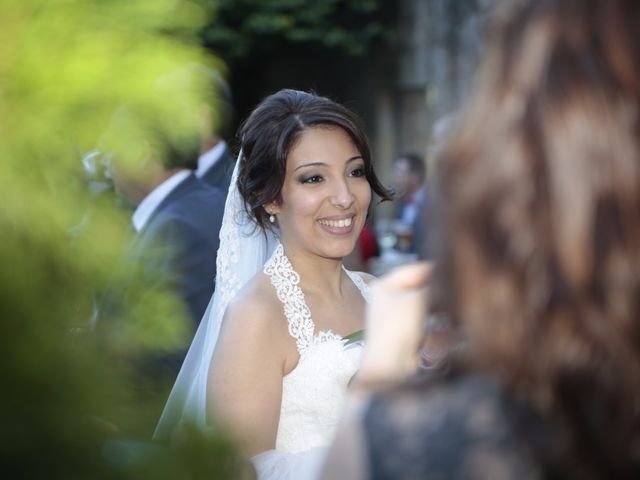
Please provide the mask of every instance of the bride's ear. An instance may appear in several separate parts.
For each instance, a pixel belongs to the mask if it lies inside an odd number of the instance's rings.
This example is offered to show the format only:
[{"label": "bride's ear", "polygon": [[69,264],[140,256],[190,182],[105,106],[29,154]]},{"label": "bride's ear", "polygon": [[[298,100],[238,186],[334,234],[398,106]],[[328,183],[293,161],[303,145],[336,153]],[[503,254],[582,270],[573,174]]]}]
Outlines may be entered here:
[{"label": "bride's ear", "polygon": [[267,204],[263,205],[264,210],[270,215],[275,215],[279,213],[280,213],[280,207],[278,203],[274,201]]}]

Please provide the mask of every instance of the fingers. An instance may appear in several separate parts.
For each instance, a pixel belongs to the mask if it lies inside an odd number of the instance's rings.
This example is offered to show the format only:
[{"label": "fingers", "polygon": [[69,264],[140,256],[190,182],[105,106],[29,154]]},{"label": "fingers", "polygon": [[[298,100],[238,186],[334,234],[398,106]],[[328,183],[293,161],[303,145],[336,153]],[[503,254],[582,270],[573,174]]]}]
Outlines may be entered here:
[{"label": "fingers", "polygon": [[[406,324],[414,323],[421,320],[425,315],[429,297],[428,290],[432,269],[432,265],[426,262],[422,262],[399,267],[372,284],[372,300],[369,306],[369,320],[373,322],[387,322],[389,318],[400,317],[397,321]],[[410,318],[415,320],[411,323]]]},{"label": "fingers", "polygon": [[377,288],[381,287],[396,290],[408,290],[426,287],[432,275],[433,265],[428,262],[420,262],[399,267],[390,272],[373,283],[372,287]]},{"label": "fingers", "polygon": [[428,287],[432,269],[430,264],[423,262],[401,267],[386,275],[372,285],[371,299],[367,309],[367,321],[365,349],[361,371],[361,375],[370,380],[393,380],[402,378],[415,371],[417,364],[417,354],[422,335],[423,326],[428,303]]}]

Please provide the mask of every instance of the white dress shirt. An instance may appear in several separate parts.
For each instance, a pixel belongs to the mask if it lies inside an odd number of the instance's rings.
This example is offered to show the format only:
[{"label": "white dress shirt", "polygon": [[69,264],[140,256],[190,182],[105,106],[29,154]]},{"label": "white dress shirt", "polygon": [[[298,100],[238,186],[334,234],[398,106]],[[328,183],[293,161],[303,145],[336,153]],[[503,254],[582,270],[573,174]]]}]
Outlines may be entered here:
[{"label": "white dress shirt", "polygon": [[426,193],[426,187],[424,186],[418,190],[411,195],[410,201],[407,201],[402,212],[402,216],[401,218],[403,222],[408,225],[412,225],[420,212],[420,208],[423,204]]},{"label": "white dress shirt", "polygon": [[132,217],[132,223],[136,232],[140,232],[144,227],[154,212],[166,197],[183,181],[190,175],[191,171],[187,169],[183,169],[173,175],[160,184],[145,197],[140,203],[135,210]]},{"label": "white dress shirt", "polygon": [[214,147],[209,150],[201,155],[198,159],[198,164],[196,172],[196,176],[200,178],[211,168],[219,161],[221,157],[227,146],[226,142],[223,140],[219,140]]}]

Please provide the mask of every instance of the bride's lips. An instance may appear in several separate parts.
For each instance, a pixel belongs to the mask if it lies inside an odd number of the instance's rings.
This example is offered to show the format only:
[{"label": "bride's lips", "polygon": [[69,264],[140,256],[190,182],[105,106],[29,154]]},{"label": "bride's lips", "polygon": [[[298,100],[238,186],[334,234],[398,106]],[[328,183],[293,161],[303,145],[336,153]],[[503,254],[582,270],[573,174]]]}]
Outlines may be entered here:
[{"label": "bride's lips", "polygon": [[326,217],[317,220],[317,222],[323,230],[331,234],[338,235],[345,235],[351,233],[355,225],[355,214]]}]

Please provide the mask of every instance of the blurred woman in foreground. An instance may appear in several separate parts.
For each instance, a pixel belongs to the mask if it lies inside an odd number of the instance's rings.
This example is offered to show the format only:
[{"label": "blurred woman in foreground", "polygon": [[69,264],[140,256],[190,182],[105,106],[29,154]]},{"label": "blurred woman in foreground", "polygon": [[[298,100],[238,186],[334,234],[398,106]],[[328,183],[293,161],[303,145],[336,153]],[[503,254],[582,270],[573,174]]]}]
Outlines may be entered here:
[{"label": "blurred woman in foreground", "polygon": [[[443,378],[387,388],[358,403],[344,422],[326,464],[325,478],[640,478],[640,3],[634,0],[532,0],[513,2],[496,11],[486,54],[472,95],[439,162],[438,180],[443,238],[430,293],[466,337],[466,349],[451,360],[451,368]],[[396,272],[375,287],[369,313],[368,342],[358,382],[363,386],[402,379],[412,373],[422,324],[427,272],[423,266]],[[385,325],[385,317],[393,319],[393,327]]]}]

